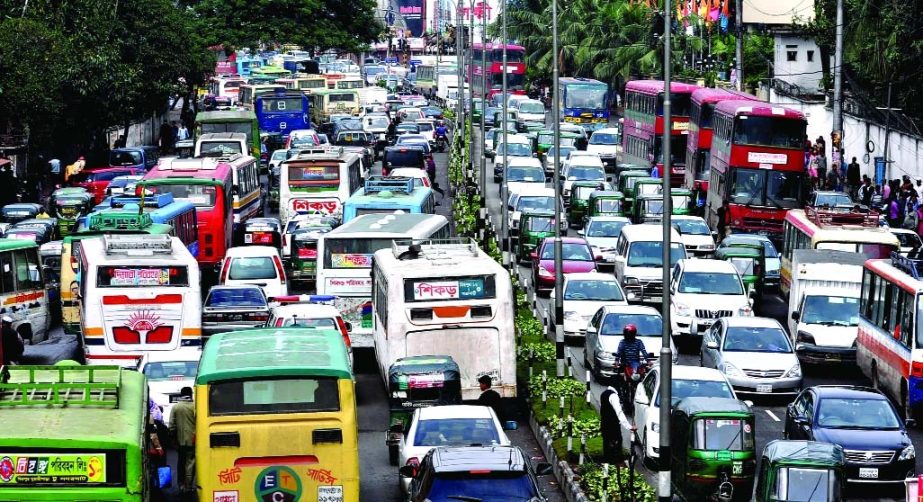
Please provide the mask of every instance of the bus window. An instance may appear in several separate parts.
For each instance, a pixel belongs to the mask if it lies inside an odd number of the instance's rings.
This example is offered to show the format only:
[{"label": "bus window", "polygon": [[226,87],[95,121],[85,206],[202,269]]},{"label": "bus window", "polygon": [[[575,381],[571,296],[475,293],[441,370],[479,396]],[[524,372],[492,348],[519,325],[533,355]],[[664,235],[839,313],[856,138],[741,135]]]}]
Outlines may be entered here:
[{"label": "bus window", "polygon": [[2,280],[2,293],[12,293],[16,291],[13,268],[13,257],[12,253],[2,253],[0,256],[0,280]]},{"label": "bus window", "polygon": [[269,414],[326,411],[340,411],[338,379],[318,377],[317,378],[285,378],[239,381],[228,381],[212,383],[208,392],[209,414],[213,416],[264,413]]},{"label": "bus window", "polygon": [[17,250],[15,253],[16,277],[16,282],[17,290],[38,289],[43,287],[40,279],[39,266],[35,255],[27,250]]}]

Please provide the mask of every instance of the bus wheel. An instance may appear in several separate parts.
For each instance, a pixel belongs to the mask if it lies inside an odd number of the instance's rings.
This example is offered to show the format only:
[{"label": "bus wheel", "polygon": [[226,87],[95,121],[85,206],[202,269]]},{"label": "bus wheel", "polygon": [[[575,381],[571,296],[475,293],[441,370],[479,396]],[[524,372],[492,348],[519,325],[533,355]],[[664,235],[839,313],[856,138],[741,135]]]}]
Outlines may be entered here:
[{"label": "bus wheel", "polygon": [[906,380],[902,379],[901,382],[901,406],[905,421],[906,420],[915,419],[915,413],[913,407],[910,403],[909,396],[909,384]]},{"label": "bus wheel", "polygon": [[399,450],[397,445],[389,445],[389,464],[393,466],[397,466],[399,459]]}]

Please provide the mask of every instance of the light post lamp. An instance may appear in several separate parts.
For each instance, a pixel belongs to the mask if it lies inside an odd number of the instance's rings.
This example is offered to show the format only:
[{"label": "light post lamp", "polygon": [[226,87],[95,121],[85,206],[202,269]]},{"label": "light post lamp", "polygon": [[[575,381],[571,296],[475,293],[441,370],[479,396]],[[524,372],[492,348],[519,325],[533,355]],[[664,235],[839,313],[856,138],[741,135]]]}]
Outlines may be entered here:
[{"label": "light post lamp", "polygon": [[553,61],[553,109],[552,113],[554,137],[554,159],[553,181],[555,193],[554,250],[555,278],[555,303],[554,308],[556,357],[557,361],[556,374],[559,378],[564,376],[565,366],[564,358],[563,305],[563,270],[561,228],[560,229],[562,200],[560,173],[560,116],[559,61],[557,14],[557,0],[552,0]]}]

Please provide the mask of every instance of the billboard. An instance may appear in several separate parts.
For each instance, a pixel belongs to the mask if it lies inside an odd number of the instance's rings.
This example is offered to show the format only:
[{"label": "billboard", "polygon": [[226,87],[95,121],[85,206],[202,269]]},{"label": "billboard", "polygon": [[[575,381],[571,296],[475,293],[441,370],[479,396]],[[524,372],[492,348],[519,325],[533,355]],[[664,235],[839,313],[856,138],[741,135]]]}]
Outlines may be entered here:
[{"label": "billboard", "polygon": [[425,14],[424,0],[398,0],[399,13],[405,24],[406,30],[410,31],[409,35],[405,32],[405,38],[416,37],[421,37],[425,31],[426,26],[424,22]]},{"label": "billboard", "polygon": [[813,19],[815,12],[815,0],[743,0],[742,5],[742,20],[744,24],[789,25],[796,23],[804,25]]}]

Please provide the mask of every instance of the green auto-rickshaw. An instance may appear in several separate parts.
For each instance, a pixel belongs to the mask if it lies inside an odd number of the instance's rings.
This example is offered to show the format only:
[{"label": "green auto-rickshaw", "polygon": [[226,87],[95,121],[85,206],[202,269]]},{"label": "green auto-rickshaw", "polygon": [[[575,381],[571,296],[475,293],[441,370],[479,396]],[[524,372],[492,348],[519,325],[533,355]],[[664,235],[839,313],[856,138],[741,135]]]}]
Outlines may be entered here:
[{"label": "green auto-rickshaw", "polygon": [[752,495],[756,463],[754,426],[755,418],[749,406],[741,401],[729,398],[699,397],[689,397],[678,402],[672,410],[671,439],[672,452],[671,457],[672,482],[676,493],[683,499],[690,501],[713,500],[749,500]]},{"label": "green auto-rickshaw", "polygon": [[625,198],[626,212],[630,211],[635,197],[635,183],[640,179],[645,178],[649,178],[649,172],[640,170],[636,171],[626,171],[619,176],[617,190],[623,194]]},{"label": "green auto-rickshaw", "polygon": [[837,502],[845,498],[846,481],[844,452],[841,446],[829,443],[794,440],[775,440],[766,445],[763,451],[753,501],[758,502],[797,501],[812,502]]},{"label": "green auto-rickshaw", "polygon": [[611,188],[608,183],[597,181],[574,181],[571,188],[567,219],[570,227],[581,227],[584,221],[591,193],[598,191],[610,190]]},{"label": "green auto-rickshaw", "polygon": [[536,151],[541,157],[548,152],[548,150],[554,146],[554,130],[542,130],[537,132],[537,140]]},{"label": "green auto-rickshaw", "polygon": [[480,122],[484,105],[484,100],[480,98],[472,98],[470,102],[471,115],[474,122]]},{"label": "green auto-rickshaw", "polygon": [[62,197],[80,194],[85,194],[89,193],[85,188],[81,187],[65,187],[54,190],[51,195],[50,199],[50,203],[51,209],[53,212],[56,205],[57,200]]},{"label": "green auto-rickshaw", "polygon": [[521,263],[530,260],[530,253],[537,250],[537,248],[545,238],[554,236],[556,222],[554,218],[554,213],[550,212],[523,212],[521,216],[518,243],[516,249],[516,256]]},{"label": "green auto-rickshaw", "polygon": [[655,195],[663,193],[663,180],[659,178],[654,178],[647,176],[649,177],[639,178],[634,182],[634,194],[636,198],[642,195]]},{"label": "green auto-rickshaw", "polygon": [[663,196],[660,194],[638,194],[632,207],[631,221],[636,224],[661,222],[663,220],[664,204]]},{"label": "green auto-rickshaw", "polygon": [[54,198],[53,212],[58,224],[59,234],[63,237],[69,235],[74,229],[79,219],[93,211],[94,204],[93,196],[89,193],[85,191],[81,193],[73,193],[60,195]]},{"label": "green auto-rickshaw", "polygon": [[691,214],[691,209],[693,205],[693,196],[690,190],[683,188],[671,188],[671,214],[676,215],[687,215]]},{"label": "green auto-rickshaw", "polygon": [[316,280],[318,254],[317,253],[317,243],[322,235],[332,230],[333,225],[318,224],[318,225],[301,226],[292,231],[288,237],[290,249],[289,262],[291,272],[290,279],[294,281],[310,282]]},{"label": "green auto-rickshaw", "polygon": [[415,408],[443,405],[461,404],[460,372],[457,364],[452,357],[441,355],[422,355],[399,358],[389,367],[388,376],[389,410],[389,425],[386,441],[391,465],[397,465],[399,456],[399,443],[408,429]]},{"label": "green auto-rickshaw", "polygon": [[584,225],[592,216],[625,216],[625,197],[621,192],[612,190],[599,190],[591,192],[587,203],[587,207],[584,220]]},{"label": "green auto-rickshaw", "polygon": [[718,248],[715,252],[714,259],[729,261],[736,269],[749,293],[761,294],[763,290],[765,269],[765,250],[761,243],[740,243],[733,246]]},{"label": "green auto-rickshaw", "polygon": [[615,167],[615,177],[616,181],[623,173],[630,171],[643,171],[648,172],[648,169],[643,166],[638,164],[626,163],[618,163]]}]

